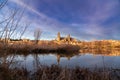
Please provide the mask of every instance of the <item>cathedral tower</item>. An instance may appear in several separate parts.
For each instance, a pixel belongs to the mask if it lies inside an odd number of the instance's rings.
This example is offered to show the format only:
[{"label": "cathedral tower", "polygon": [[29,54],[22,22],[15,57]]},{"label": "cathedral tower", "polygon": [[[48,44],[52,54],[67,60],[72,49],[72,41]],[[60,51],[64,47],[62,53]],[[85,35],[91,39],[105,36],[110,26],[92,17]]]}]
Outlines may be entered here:
[{"label": "cathedral tower", "polygon": [[67,40],[70,42],[70,34],[67,36]]},{"label": "cathedral tower", "polygon": [[57,41],[60,41],[60,32],[58,32],[57,37]]}]

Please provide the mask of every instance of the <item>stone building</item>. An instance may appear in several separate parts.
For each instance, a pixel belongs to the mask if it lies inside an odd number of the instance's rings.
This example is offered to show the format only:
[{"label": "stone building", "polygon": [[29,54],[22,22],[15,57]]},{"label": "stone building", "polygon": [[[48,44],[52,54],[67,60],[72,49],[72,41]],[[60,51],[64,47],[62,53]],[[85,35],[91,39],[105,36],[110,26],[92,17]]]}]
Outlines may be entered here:
[{"label": "stone building", "polygon": [[57,40],[59,42],[76,42],[77,40],[76,39],[71,37],[69,33],[69,35],[66,36],[68,37],[61,37],[60,32],[58,32],[57,37],[56,41]]}]

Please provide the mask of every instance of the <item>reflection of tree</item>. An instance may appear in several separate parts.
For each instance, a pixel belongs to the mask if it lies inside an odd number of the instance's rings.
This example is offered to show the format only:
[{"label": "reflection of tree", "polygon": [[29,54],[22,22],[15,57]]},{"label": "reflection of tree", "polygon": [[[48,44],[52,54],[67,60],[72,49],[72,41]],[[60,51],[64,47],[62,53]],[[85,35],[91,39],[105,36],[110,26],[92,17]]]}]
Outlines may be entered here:
[{"label": "reflection of tree", "polygon": [[33,54],[33,58],[34,58],[33,62],[33,66],[36,71],[38,69],[40,65],[39,58],[38,54]]},{"label": "reflection of tree", "polygon": [[4,53],[4,55],[2,59],[2,66],[6,68],[7,67],[8,67],[7,61],[7,57]]},{"label": "reflection of tree", "polygon": [[102,56],[103,68],[103,72],[105,69],[105,67],[104,56]]},{"label": "reflection of tree", "polygon": [[6,68],[10,68],[13,64],[14,62],[15,64],[14,58],[15,60],[15,54],[9,55],[8,55],[4,53],[2,56],[1,58],[0,56],[0,65]]}]

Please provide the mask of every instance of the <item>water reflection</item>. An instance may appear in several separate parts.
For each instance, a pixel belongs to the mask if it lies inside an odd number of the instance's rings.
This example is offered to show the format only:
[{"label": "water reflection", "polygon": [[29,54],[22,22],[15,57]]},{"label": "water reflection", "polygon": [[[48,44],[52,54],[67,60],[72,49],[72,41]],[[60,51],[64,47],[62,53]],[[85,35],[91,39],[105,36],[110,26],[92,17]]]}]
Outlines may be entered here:
[{"label": "water reflection", "polygon": [[39,65],[45,65],[49,66],[53,64],[55,64],[59,65],[63,67],[66,67],[73,68],[77,66],[89,68],[96,68],[94,67],[103,68],[112,68],[110,67],[116,68],[120,68],[120,50],[103,50],[96,49],[92,50],[80,50],[80,53],[54,53],[44,54],[46,53],[40,54],[42,53],[38,54],[33,53],[28,55],[21,54],[21,55],[16,54],[0,55],[0,64],[4,64],[4,67],[6,63],[7,63],[11,64],[8,66],[13,67],[20,67],[18,68],[24,67],[30,70],[35,70],[39,67],[41,66]]},{"label": "water reflection", "polygon": [[83,54],[88,53],[90,53],[94,55],[98,55],[109,56],[120,56],[120,49],[108,49],[110,50],[106,49],[84,49],[79,51],[81,52],[79,53],[85,53]]}]

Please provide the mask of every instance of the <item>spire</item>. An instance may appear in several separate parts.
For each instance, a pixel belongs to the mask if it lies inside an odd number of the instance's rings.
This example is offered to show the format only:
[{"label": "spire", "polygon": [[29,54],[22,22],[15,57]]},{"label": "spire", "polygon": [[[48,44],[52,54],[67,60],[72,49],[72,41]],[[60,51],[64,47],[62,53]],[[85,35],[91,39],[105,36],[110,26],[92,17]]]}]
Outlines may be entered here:
[{"label": "spire", "polygon": [[60,32],[58,32],[57,37],[57,41],[60,41]]},{"label": "spire", "polygon": [[67,37],[68,41],[70,41],[70,33]]}]

